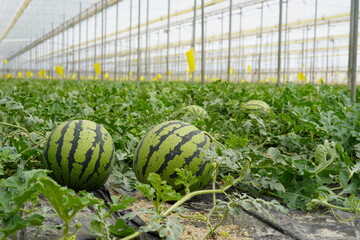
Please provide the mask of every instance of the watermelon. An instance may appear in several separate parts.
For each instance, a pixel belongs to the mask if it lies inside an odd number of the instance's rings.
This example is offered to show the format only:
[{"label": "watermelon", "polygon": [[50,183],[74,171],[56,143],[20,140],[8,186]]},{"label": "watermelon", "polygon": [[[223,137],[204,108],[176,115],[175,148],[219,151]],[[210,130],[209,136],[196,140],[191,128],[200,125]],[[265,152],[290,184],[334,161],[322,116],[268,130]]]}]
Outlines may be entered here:
[{"label": "watermelon", "polygon": [[177,178],[176,168],[184,168],[190,170],[199,180],[189,188],[192,191],[202,189],[207,186],[211,178],[211,173],[212,169],[210,161],[205,159],[203,149],[211,149],[211,143],[209,137],[191,124],[181,121],[176,120],[162,123],[153,127],[145,134],[137,147],[133,166],[136,177],[141,183],[148,183],[147,178],[150,173],[157,173],[164,180],[176,190],[180,192],[183,190],[183,186],[176,185],[175,182]]},{"label": "watermelon", "polygon": [[193,118],[202,119],[209,118],[209,116],[206,110],[203,108],[197,105],[189,105],[180,109],[179,113],[178,111],[178,116],[180,117],[185,116],[189,116]]},{"label": "watermelon", "polygon": [[271,108],[266,102],[259,100],[250,100],[243,105],[243,109],[245,112],[246,113],[251,114],[249,113],[265,115],[270,113],[271,109]]},{"label": "watermelon", "polygon": [[72,120],[61,124],[52,131],[47,140],[43,154],[42,164],[44,168],[52,170],[51,176],[61,185],[66,186],[75,190],[94,190],[102,186],[108,180],[114,160],[114,144],[110,135],[106,129],[100,125],[94,122],[86,120]]}]

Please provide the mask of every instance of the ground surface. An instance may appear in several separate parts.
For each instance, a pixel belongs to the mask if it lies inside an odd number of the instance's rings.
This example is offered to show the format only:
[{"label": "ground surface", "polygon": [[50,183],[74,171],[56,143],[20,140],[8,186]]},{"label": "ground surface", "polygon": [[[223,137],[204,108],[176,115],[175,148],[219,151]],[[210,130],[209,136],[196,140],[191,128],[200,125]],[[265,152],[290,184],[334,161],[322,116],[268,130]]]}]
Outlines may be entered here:
[{"label": "ground surface", "polygon": [[[303,240],[360,240],[360,218],[347,222],[342,222],[335,217],[334,213],[324,209],[314,212],[304,213],[300,211],[292,210],[287,214],[271,211],[275,221],[269,220],[257,212],[253,211],[242,210],[239,216],[229,215],[224,224],[216,230],[216,233],[206,239],[231,240],[286,240],[290,239]],[[50,210],[49,214],[45,224],[48,227],[39,232],[37,228],[30,227],[23,230],[16,238],[22,240],[36,239],[40,240],[57,239],[61,236],[61,231],[57,227],[62,223],[59,217],[54,217],[54,212]],[[184,228],[182,239],[187,240],[194,239],[198,240],[203,236],[206,231],[206,225],[201,221],[187,219],[182,221]],[[90,234],[88,228],[93,210],[90,208],[86,208],[77,214],[74,222],[80,222],[83,226],[77,233],[77,240],[95,240],[96,238]],[[199,197],[185,204],[185,208],[187,215],[206,214],[212,205],[209,198],[203,198]],[[141,207],[148,208],[152,207],[149,201],[142,197],[142,195],[131,193],[139,199],[133,204],[132,209],[135,210]],[[44,208],[48,207],[50,209],[50,205],[44,197],[40,202]],[[341,212],[336,212],[346,218],[350,218],[352,214]],[[158,238],[148,235],[144,235],[139,239],[158,239]],[[145,223],[149,221],[146,215],[139,216]],[[122,191],[110,191],[114,194],[125,193]],[[219,220],[214,213],[213,223]]]}]

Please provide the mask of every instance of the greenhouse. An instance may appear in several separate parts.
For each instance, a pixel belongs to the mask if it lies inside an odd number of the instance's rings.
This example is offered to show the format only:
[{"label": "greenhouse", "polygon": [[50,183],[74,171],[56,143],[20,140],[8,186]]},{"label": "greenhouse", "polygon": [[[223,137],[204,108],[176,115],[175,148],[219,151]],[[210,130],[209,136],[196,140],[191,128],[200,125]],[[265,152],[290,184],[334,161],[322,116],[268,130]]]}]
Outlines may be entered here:
[{"label": "greenhouse", "polygon": [[63,240],[88,239],[257,239],[329,239],[360,240],[360,112],[357,58],[359,1],[353,0],[106,0],[0,0],[0,239],[59,239]]}]

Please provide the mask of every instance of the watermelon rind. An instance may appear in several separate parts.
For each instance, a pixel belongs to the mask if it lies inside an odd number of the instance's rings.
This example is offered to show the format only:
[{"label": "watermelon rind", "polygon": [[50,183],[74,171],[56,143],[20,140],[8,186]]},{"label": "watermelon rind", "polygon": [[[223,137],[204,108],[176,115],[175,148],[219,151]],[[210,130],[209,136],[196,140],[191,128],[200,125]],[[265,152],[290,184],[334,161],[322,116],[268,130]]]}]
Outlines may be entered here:
[{"label": "watermelon rind", "polygon": [[43,167],[52,171],[51,176],[60,184],[76,190],[94,190],[104,185],[110,175],[112,167],[114,163],[114,143],[108,131],[102,126],[94,122],[87,120],[72,120],[61,124],[52,131],[47,140],[43,153],[42,163]]}]

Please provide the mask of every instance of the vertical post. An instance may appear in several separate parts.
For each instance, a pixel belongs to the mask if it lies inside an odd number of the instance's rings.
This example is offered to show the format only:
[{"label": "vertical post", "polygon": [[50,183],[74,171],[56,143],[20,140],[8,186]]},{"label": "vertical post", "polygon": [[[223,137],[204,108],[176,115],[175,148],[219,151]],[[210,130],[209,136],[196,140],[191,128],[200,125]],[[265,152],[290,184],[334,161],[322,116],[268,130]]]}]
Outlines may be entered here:
[{"label": "vertical post", "polygon": [[149,55],[149,22],[149,5],[150,1],[148,0],[147,1],[146,19],[146,34],[145,41],[146,39],[145,48],[145,68],[144,73],[146,81],[148,79],[148,75]]},{"label": "vertical post", "polygon": [[232,33],[232,0],[230,0],[229,9],[229,26],[228,43],[228,49],[227,70],[227,81],[230,82],[230,77],[231,59],[231,51]]},{"label": "vertical post", "polygon": [[[55,37],[53,34],[52,41],[52,51],[51,62],[50,66],[51,64],[49,71],[50,69],[51,78],[54,78],[54,63],[55,47]],[[55,32],[53,31],[54,29],[54,23],[51,24],[52,28],[52,32]],[[31,49],[30,52],[31,54]]]},{"label": "vertical post", "polygon": [[72,76],[71,76],[72,78],[75,73],[75,26],[73,26],[72,29]]},{"label": "vertical post", "polygon": [[104,39],[105,34],[104,32],[105,28],[104,30],[105,23],[104,25],[104,0],[102,0],[101,3],[101,66],[102,70],[100,78],[102,82],[104,79],[104,70],[105,72],[104,57],[105,54],[104,49],[105,51],[104,46],[105,48]]},{"label": "vertical post", "polygon": [[[192,43],[191,45],[195,52],[195,45],[196,29],[196,20],[197,4],[197,0],[194,0],[193,18],[192,29]],[[194,71],[191,76],[191,81],[195,80],[194,79]]]},{"label": "vertical post", "polygon": [[86,59],[85,62],[85,77],[87,80],[88,76],[89,61],[88,56],[88,45],[89,29],[89,25],[88,8],[86,11],[86,43],[85,50],[86,48],[85,56],[86,54],[85,59]]},{"label": "vertical post", "polygon": [[312,78],[311,80],[313,84],[315,81],[315,61],[316,45],[316,36],[317,20],[317,12],[318,4],[318,0],[315,0],[315,13],[314,30],[314,34],[313,49],[313,53],[312,70]]},{"label": "vertical post", "polygon": [[169,70],[170,72],[169,65],[169,54],[170,38],[170,0],[168,0],[168,8],[167,25],[167,41],[166,58],[166,81],[169,81]]},{"label": "vertical post", "polygon": [[205,39],[205,32],[204,15],[204,9],[205,7],[204,0],[202,0],[201,15],[201,34],[202,32],[201,39],[201,77],[202,85],[204,85],[205,79],[205,48],[204,50],[205,44],[204,45]]},{"label": "vertical post", "polygon": [[285,21],[284,34],[285,34],[284,38],[284,42],[283,59],[283,70],[282,74],[285,76],[287,76],[286,69],[287,63],[286,58],[287,60],[288,43],[288,10],[289,0],[286,0],[285,17]]},{"label": "vertical post", "polygon": [[305,64],[304,61],[305,47],[304,49],[305,45],[305,30],[307,29],[303,29],[303,36],[302,41],[302,45],[301,49],[302,47],[301,54],[301,72],[304,72],[304,68]]},{"label": "vertical post", "polygon": [[359,4],[359,0],[352,0],[351,3],[350,27],[349,42],[350,42],[349,49],[348,75],[348,78],[350,82],[351,86],[351,98],[352,102],[356,102],[356,78],[357,58],[357,54],[358,32],[358,20]]},{"label": "vertical post", "polygon": [[132,46],[131,42],[132,38],[132,9],[133,5],[132,4],[132,0],[130,0],[130,18],[129,35],[129,43],[128,60],[128,75],[130,79],[131,65],[131,58]]},{"label": "vertical post", "polygon": [[[65,49],[61,51],[64,51],[65,51],[66,47],[67,47],[65,43],[65,25],[63,25],[62,34],[62,48],[60,49]],[[66,58],[67,54],[64,53],[66,52],[64,52],[61,54],[63,57],[62,61],[63,63],[66,62]],[[63,14],[63,22],[65,22],[65,14]],[[35,55],[37,50],[37,48],[36,46],[35,49]]]},{"label": "vertical post", "polygon": [[140,68],[141,66],[140,61],[141,57],[140,48],[141,43],[140,36],[140,32],[141,10],[141,0],[138,0],[138,32],[138,38],[137,61],[137,86],[140,87]]},{"label": "vertical post", "polygon": [[326,83],[328,83],[328,78],[329,80],[328,74],[329,70],[328,72],[329,64],[329,51],[330,35],[330,21],[328,21],[327,37],[327,43],[326,58]]},{"label": "vertical post", "polygon": [[221,36],[220,53],[219,66],[220,72],[219,77],[220,75],[220,79],[222,79],[223,71],[223,65],[222,61],[223,53],[223,48],[224,32],[224,12],[222,12],[221,21]]},{"label": "vertical post", "polygon": [[261,61],[262,55],[261,57],[262,53],[262,39],[263,23],[263,3],[265,2],[262,2],[261,5],[261,15],[260,36],[259,51],[258,68],[258,82],[260,82],[261,78]]},{"label": "vertical post", "polygon": [[197,0],[194,0],[193,18],[192,31],[192,45],[191,43],[192,48],[195,48],[195,44],[196,30],[196,14],[197,4]]},{"label": "vertical post", "polygon": [[309,57],[309,46],[308,48],[309,42],[309,31],[310,29],[307,23],[306,28],[306,38],[305,43],[306,41],[305,48],[305,64],[304,71],[306,76],[308,75],[309,71],[308,65]]},{"label": "vertical post", "polygon": [[239,31],[240,47],[240,54],[239,52],[240,59],[240,63],[241,75],[240,80],[241,82],[243,78],[244,80],[244,74],[245,70],[243,65],[244,65],[243,55],[244,51],[243,46],[243,42],[244,42],[242,38],[242,8],[240,8],[239,27]]},{"label": "vertical post", "polygon": [[[97,29],[97,15],[98,14],[94,15],[95,24],[94,25],[94,40],[95,38],[94,45],[94,60],[93,64],[97,63],[96,62],[96,55],[97,45],[96,47],[97,41],[97,35],[96,37]],[[95,9],[97,9],[97,2],[95,5]],[[95,72],[95,74],[94,77],[96,74]]]},{"label": "vertical post", "polygon": [[277,78],[277,86],[281,85],[280,84],[281,78],[280,74],[281,72],[281,43],[282,25],[282,8],[283,0],[280,0],[279,9],[279,25],[278,42],[278,55]]},{"label": "vertical post", "polygon": [[117,58],[118,50],[118,25],[119,7],[119,2],[117,2],[116,5],[116,17],[115,29],[116,33],[115,38],[115,49],[114,53],[115,57],[114,62],[114,79],[116,82],[117,76],[117,71],[118,61],[117,63],[118,57]]},{"label": "vertical post", "polygon": [[179,34],[178,43],[178,47],[177,62],[176,60],[177,64],[176,64],[177,66],[177,80],[180,80],[180,63],[181,47],[181,24],[179,24]]},{"label": "vertical post", "polygon": [[78,74],[77,78],[80,79],[81,61],[80,62],[81,55],[81,31],[82,33],[81,28],[81,17],[82,5],[80,1],[79,12],[79,40],[78,47],[79,45],[78,54]]},{"label": "vertical post", "polygon": [[230,82],[230,76],[231,60],[231,40],[232,24],[232,0],[230,0],[229,9],[229,36],[228,55],[227,64],[228,62],[227,71],[227,81]]}]

